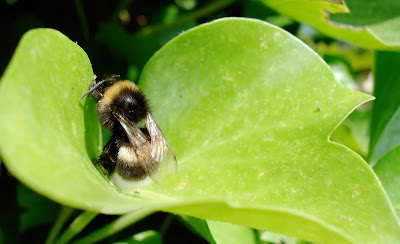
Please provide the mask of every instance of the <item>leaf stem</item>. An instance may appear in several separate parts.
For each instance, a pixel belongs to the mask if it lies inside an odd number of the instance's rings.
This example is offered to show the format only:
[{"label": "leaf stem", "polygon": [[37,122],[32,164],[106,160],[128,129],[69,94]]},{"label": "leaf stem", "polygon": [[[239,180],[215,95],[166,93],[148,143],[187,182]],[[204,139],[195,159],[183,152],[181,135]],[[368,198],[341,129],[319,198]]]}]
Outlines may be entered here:
[{"label": "leaf stem", "polygon": [[90,212],[86,211],[84,211],[77,217],[75,219],[70,225],[68,228],[61,236],[56,242],[58,244],[62,244],[67,243],[73,238],[84,228],[97,216],[97,213]]},{"label": "leaf stem", "polygon": [[165,236],[163,235],[165,234],[167,230],[174,218],[174,215],[172,214],[168,214],[164,220],[162,224],[159,229],[159,232],[161,236]]},{"label": "leaf stem", "polygon": [[115,233],[118,232],[134,223],[149,215],[155,211],[154,209],[144,209],[142,210],[138,210],[128,214],[121,216],[112,222],[83,237],[71,243],[75,244],[96,243],[105,238],[110,236]]},{"label": "leaf stem", "polygon": [[137,32],[136,33],[137,35],[141,35],[143,36],[155,34],[155,33],[164,31],[165,30],[185,23],[208,15],[233,3],[236,0],[220,0],[218,1],[213,1],[208,5],[202,8],[200,8],[187,14],[177,18],[175,21],[166,23],[162,23],[148,26],[143,28]]},{"label": "leaf stem", "polygon": [[62,206],[60,210],[60,212],[49,233],[49,234],[45,242],[45,244],[49,244],[54,243],[54,242],[61,230],[65,223],[70,217],[73,214],[74,210],[75,209],[63,206]]}]

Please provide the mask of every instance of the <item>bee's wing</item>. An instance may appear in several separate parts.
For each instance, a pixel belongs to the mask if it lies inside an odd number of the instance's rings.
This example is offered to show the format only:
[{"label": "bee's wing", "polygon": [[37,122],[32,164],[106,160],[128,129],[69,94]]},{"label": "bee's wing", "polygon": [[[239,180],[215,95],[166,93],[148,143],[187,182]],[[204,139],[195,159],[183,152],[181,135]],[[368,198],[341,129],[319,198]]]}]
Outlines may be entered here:
[{"label": "bee's wing", "polygon": [[146,126],[148,131],[151,138],[151,156],[158,162],[159,162],[161,167],[166,167],[170,173],[176,174],[177,170],[177,163],[175,154],[172,149],[164,135],[156,122],[152,116],[151,113],[147,113]]},{"label": "bee's wing", "polygon": [[[116,117],[122,126],[130,142],[133,146],[135,148],[141,148],[145,147],[149,143],[144,134],[137,126],[125,118],[121,115],[116,115]],[[155,174],[157,170],[157,166],[153,161],[155,160],[149,157],[143,156],[143,157],[146,161],[138,160],[139,165],[143,168],[146,173],[151,179],[157,183],[161,182],[160,181],[160,180],[156,174]]]},{"label": "bee's wing", "polygon": [[123,128],[131,143],[134,148],[136,148],[144,146],[148,142],[145,135],[143,133],[138,127],[128,120],[122,116],[117,116],[118,121],[119,121]]}]

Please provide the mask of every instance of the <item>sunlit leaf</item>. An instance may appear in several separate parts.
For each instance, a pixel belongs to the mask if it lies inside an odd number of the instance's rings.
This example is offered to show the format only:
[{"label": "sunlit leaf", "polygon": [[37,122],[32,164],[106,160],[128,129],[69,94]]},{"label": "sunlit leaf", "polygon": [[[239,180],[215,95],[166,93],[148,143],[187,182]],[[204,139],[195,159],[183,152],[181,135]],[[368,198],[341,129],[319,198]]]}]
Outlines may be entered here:
[{"label": "sunlit leaf", "polygon": [[[368,1],[372,4],[384,4],[389,2],[387,6],[380,8],[381,12],[375,15],[375,9],[368,9],[364,8],[356,15],[362,15],[364,19],[362,19],[357,16],[348,18],[348,24],[337,23],[330,19],[330,15],[335,14],[344,14],[351,15],[344,1],[338,1],[324,0],[320,1],[298,0],[290,0],[286,1],[274,0],[263,0],[263,2],[273,9],[280,13],[300,22],[309,24],[321,32],[332,37],[349,42],[360,47],[371,49],[394,50],[400,50],[400,35],[398,34],[400,29],[400,14],[397,10],[399,6],[395,1],[388,0],[383,2]],[[352,26],[351,23],[359,25],[368,24],[362,27],[356,26]],[[371,16],[379,16],[370,22]],[[357,4],[363,4],[359,1],[351,1]],[[395,8],[391,7],[391,3],[398,6]],[[390,8],[389,13],[383,9]],[[372,11],[368,16],[366,13],[367,11]],[[339,22],[339,17],[335,17],[337,18]]]},{"label": "sunlit leaf", "polygon": [[330,18],[333,21],[345,24],[357,26],[365,26],[372,25],[384,22],[400,16],[400,5],[398,1],[394,0],[383,0],[379,1],[361,0],[346,0],[345,3],[350,13],[338,14],[331,15]]}]

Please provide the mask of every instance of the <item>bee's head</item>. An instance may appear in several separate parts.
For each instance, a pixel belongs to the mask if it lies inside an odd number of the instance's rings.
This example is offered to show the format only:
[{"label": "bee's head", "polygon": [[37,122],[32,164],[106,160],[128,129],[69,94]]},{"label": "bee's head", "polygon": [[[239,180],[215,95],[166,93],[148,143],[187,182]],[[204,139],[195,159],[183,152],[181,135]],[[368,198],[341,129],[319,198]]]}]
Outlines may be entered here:
[{"label": "bee's head", "polygon": [[99,101],[97,107],[98,112],[100,121],[102,125],[113,128],[118,123],[117,116],[122,116],[127,120],[135,124],[144,119],[149,111],[149,106],[147,101],[145,97],[135,84],[129,81],[118,81],[111,86],[106,89],[103,96]]},{"label": "bee's head", "polygon": [[98,82],[96,82],[96,75],[94,78],[90,86],[90,88],[87,92],[82,95],[81,99],[83,99],[85,97],[89,94],[90,94],[94,97],[97,102],[102,98],[106,90],[118,81],[116,78],[120,76],[117,75],[111,75],[113,76],[109,76],[102,80]]}]

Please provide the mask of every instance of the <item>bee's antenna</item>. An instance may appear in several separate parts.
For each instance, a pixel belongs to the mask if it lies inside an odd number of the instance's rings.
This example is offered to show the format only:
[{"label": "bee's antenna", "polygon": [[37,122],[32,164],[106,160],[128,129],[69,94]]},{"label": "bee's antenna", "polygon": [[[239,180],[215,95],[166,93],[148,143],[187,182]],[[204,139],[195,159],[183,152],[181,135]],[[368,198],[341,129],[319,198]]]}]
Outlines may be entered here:
[{"label": "bee's antenna", "polygon": [[82,99],[88,95],[88,94],[93,92],[95,90],[102,84],[106,81],[105,80],[101,80],[103,81],[98,81],[100,82],[96,83],[96,85],[91,88],[85,93],[82,95],[81,99]]}]

